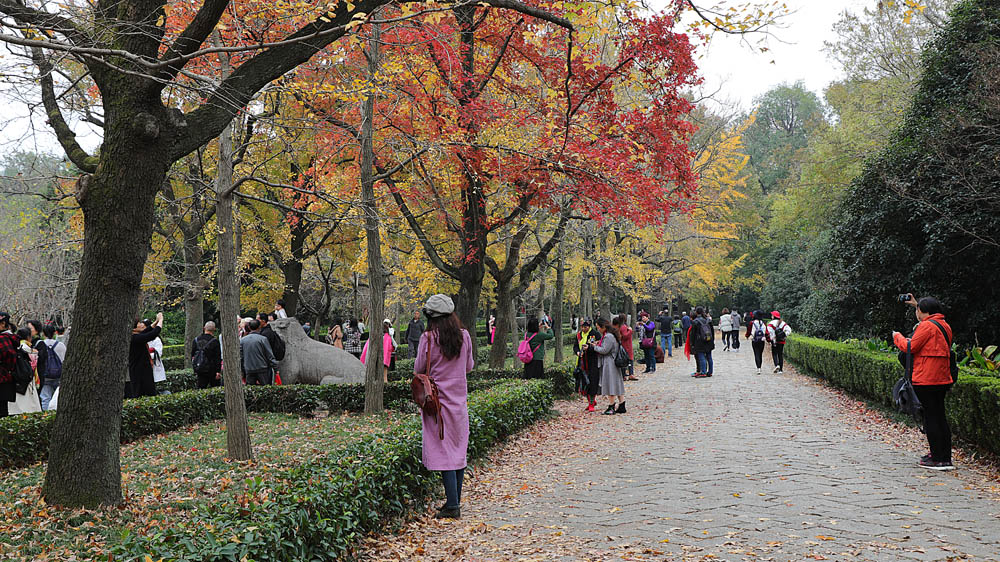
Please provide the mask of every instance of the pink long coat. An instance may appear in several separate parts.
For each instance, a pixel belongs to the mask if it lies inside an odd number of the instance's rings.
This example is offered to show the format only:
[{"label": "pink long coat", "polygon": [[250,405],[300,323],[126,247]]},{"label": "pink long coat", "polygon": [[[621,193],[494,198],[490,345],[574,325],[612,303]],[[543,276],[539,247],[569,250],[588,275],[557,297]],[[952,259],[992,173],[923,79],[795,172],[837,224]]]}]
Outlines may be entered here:
[{"label": "pink long coat", "polygon": [[433,471],[456,470],[466,468],[469,431],[467,375],[474,367],[471,338],[468,332],[463,329],[463,344],[459,356],[451,360],[444,357],[432,332],[424,332],[420,340],[414,368],[414,373],[424,373],[427,361],[427,346],[430,345],[430,377],[438,384],[444,428],[444,440],[440,439],[437,419],[422,413],[422,462],[427,469]]},{"label": "pink long coat", "polygon": [[[393,348],[393,341],[391,335],[385,333],[383,337],[383,361],[385,366],[388,367],[391,365],[391,360]],[[368,341],[366,341],[360,358],[361,362],[367,364],[366,361],[368,349]]]}]

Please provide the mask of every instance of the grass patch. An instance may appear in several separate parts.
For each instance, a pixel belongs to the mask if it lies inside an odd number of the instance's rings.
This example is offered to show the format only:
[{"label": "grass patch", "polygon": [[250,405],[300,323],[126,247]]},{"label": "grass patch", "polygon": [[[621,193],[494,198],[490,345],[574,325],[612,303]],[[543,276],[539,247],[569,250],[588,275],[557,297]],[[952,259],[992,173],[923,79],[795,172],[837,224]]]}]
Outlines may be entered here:
[{"label": "grass patch", "polygon": [[247,463],[231,462],[224,459],[226,452],[225,423],[217,421],[186,427],[174,432],[145,439],[122,447],[122,471],[127,503],[121,508],[67,511],[50,509],[40,500],[40,489],[46,467],[42,464],[3,474],[4,485],[0,490],[0,521],[4,521],[4,540],[0,542],[0,560],[87,560],[107,557],[109,548],[125,530],[142,533],[178,525],[186,520],[195,509],[214,503],[239,503],[249,501],[264,480],[272,488],[286,481],[288,473],[301,463],[337,455],[344,443],[414,418],[409,415],[388,412],[380,416],[366,417],[351,415],[316,418],[304,418],[289,414],[252,414],[250,421],[255,460]]}]

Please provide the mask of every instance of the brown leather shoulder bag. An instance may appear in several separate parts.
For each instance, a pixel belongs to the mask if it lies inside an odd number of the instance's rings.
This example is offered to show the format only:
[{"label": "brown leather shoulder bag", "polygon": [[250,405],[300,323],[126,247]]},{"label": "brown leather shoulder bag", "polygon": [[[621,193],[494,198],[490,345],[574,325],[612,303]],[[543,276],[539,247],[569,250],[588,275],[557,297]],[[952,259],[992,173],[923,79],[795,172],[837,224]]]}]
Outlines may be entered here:
[{"label": "brown leather shoulder bag", "polygon": [[430,353],[431,341],[429,337],[428,338],[425,368],[424,373],[415,373],[410,383],[412,400],[420,407],[424,414],[435,418],[438,424],[439,430],[439,439],[443,440],[443,420],[441,414],[441,407],[438,387],[434,381],[430,376]]}]

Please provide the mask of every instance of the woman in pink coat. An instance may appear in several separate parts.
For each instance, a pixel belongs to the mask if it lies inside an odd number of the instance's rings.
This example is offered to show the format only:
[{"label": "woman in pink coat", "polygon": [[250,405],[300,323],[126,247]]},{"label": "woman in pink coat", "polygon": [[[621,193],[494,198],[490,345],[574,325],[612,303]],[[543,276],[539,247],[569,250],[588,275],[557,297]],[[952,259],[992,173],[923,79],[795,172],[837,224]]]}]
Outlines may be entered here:
[{"label": "woman in pink coat", "polygon": [[[383,358],[382,371],[384,382],[388,383],[387,376],[388,370],[391,364],[392,356],[395,346],[394,340],[390,332],[391,324],[387,319],[383,326],[384,331],[382,352]],[[368,350],[368,341],[366,341],[360,358],[361,362],[367,364],[366,361]]]},{"label": "woman in pink coat", "polygon": [[413,373],[426,373],[437,384],[441,406],[442,438],[437,418],[422,413],[422,462],[427,469],[441,472],[447,499],[435,518],[459,518],[461,495],[469,438],[469,422],[467,398],[467,375],[474,367],[471,338],[454,312],[454,303],[450,297],[438,294],[431,297],[423,308],[428,320],[427,330],[421,336]]}]

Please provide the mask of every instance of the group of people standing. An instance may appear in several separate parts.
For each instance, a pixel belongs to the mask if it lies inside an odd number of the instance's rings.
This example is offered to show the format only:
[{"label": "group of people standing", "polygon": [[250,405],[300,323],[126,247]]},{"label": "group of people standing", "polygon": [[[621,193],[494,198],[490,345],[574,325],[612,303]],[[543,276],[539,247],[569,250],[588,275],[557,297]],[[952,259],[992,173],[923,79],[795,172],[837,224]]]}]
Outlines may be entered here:
[{"label": "group of people standing", "polygon": [[[19,328],[12,322],[9,313],[0,312],[0,417],[22,413],[36,412],[56,408],[59,388],[66,351],[65,338],[65,329],[33,320],[27,321],[25,326]],[[19,356],[25,367],[21,371],[30,371],[28,378],[18,380],[15,376]]]}]

